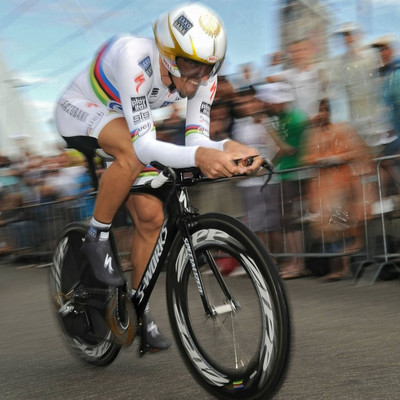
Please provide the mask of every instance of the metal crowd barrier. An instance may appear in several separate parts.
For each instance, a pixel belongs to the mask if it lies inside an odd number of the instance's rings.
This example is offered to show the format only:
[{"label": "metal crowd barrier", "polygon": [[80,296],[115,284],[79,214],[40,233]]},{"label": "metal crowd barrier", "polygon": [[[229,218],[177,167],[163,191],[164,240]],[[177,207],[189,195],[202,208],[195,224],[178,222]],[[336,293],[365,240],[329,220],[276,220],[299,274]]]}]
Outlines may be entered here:
[{"label": "metal crowd barrier", "polygon": [[[379,157],[372,161],[374,166],[373,173],[364,174],[360,169],[360,164],[356,165],[360,176],[360,187],[362,191],[362,202],[357,206],[362,208],[358,210],[362,217],[359,223],[362,244],[360,248],[354,249],[345,236],[345,228],[340,246],[336,243],[337,251],[332,251],[331,242],[325,239],[323,230],[318,234],[311,234],[312,219],[320,217],[309,213],[309,194],[306,187],[312,178],[319,182],[322,169],[335,167],[333,166],[314,167],[309,166],[275,172],[275,179],[273,184],[279,185],[280,193],[280,202],[278,211],[282,221],[293,217],[285,215],[286,209],[285,205],[290,201],[295,202],[294,206],[297,226],[295,230],[301,237],[300,245],[301,251],[290,251],[289,236],[293,228],[287,229],[286,225],[282,222],[281,228],[282,240],[282,248],[280,252],[271,252],[275,258],[302,257],[308,260],[317,258],[321,264],[334,257],[351,257],[351,263],[353,275],[353,283],[360,285],[373,285],[378,278],[391,279],[400,275],[400,230],[398,226],[400,221],[400,188],[387,173],[383,167],[385,163],[399,161],[398,175],[400,179],[400,156]],[[291,180],[297,185],[298,199],[285,197],[281,176],[288,173],[292,175]]]},{"label": "metal crowd barrier", "polygon": [[[355,283],[361,277],[371,285],[384,274],[388,277],[398,274],[400,270],[397,263],[400,259],[400,231],[398,227],[400,220],[400,203],[399,188],[389,196],[385,193],[391,185],[384,184],[383,163],[398,160],[400,165],[400,156],[381,157],[374,160],[375,169],[373,174],[363,175],[361,179],[363,200],[361,205],[363,218],[361,225],[363,247],[353,250],[345,238],[338,251],[333,251],[329,241],[325,240],[323,230],[319,235],[311,234],[311,223],[309,212],[310,201],[307,186],[311,179],[319,179],[323,167],[304,167],[276,172],[265,190],[267,196],[272,185],[278,185],[280,194],[276,209],[281,221],[292,220],[296,226],[296,231],[300,238],[300,247],[295,252],[290,248],[290,233],[294,230],[285,223],[280,224],[281,246],[280,251],[270,251],[275,258],[302,257],[309,259],[318,259],[322,262],[333,257],[351,257]],[[0,255],[9,252],[15,255],[38,256],[50,261],[58,234],[67,223],[79,220],[87,220],[92,214],[94,199],[92,195],[78,199],[53,202],[23,207],[12,211],[0,220]],[[281,178],[288,173],[292,174],[291,179],[297,187],[298,198],[285,198],[285,193]],[[369,203],[365,190],[372,183],[377,188],[374,204]],[[123,245],[125,253],[129,252],[128,236],[124,230],[120,235],[124,241]],[[120,228],[130,224],[125,217],[119,223]],[[291,215],[286,215],[288,202],[292,202]],[[239,201],[235,191],[232,201]],[[231,204],[227,213],[233,212]],[[210,190],[205,199],[210,199]],[[228,204],[225,196],[223,204]],[[218,187],[218,183],[209,187]],[[222,188],[226,195],[226,187]]]},{"label": "metal crowd barrier", "polygon": [[56,243],[56,240],[60,232],[66,224],[75,221],[83,221],[92,216],[94,200],[94,196],[86,196],[81,198],[30,205],[11,210],[7,210],[2,213],[0,232],[0,255],[5,255],[12,254],[14,257],[45,261],[50,259]]}]

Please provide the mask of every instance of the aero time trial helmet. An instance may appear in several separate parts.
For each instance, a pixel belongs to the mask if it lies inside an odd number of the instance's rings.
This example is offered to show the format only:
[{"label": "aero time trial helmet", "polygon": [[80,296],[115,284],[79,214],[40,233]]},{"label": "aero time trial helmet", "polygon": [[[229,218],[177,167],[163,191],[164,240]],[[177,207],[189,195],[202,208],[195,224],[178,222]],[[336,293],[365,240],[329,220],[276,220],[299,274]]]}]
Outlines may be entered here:
[{"label": "aero time trial helmet", "polygon": [[[198,3],[181,6],[158,18],[153,25],[153,29],[157,46],[163,63],[170,73],[177,77],[184,76],[183,67],[188,67],[187,60],[195,70],[198,65],[207,65],[207,74],[209,78],[213,76],[217,73],[221,66],[225,57],[226,47],[226,34],[221,20],[213,11]],[[186,61],[187,64],[180,62],[181,59]]]}]

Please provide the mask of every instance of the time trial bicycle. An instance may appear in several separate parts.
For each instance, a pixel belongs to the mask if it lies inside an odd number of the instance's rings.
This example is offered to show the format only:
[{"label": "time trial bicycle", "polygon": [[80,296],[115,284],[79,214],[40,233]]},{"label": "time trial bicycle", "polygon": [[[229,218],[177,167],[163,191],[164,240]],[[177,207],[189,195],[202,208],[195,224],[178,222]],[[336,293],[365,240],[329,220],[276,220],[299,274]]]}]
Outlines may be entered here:
[{"label": "time trial bicycle", "polygon": [[[160,273],[166,265],[166,292],[168,312],[173,335],[186,365],[194,378],[210,393],[220,399],[264,399],[272,397],[283,382],[289,359],[291,338],[289,307],[282,282],[273,260],[260,240],[248,227],[233,217],[219,213],[200,214],[190,201],[188,189],[192,186],[209,180],[197,168],[174,169],[157,165],[162,172],[148,184],[132,187],[129,194],[148,193],[160,199],[164,206],[164,221],[151,257],[135,294],[131,297],[128,284],[116,288],[106,287],[95,278],[91,268],[81,254],[81,248],[88,228],[86,224],[78,222],[67,225],[57,241],[50,275],[51,291],[57,315],[69,348],[81,359],[88,363],[100,366],[107,365],[114,361],[123,346],[131,344],[136,336],[141,318]],[[228,260],[243,268],[244,275],[234,277],[222,275],[219,267]],[[114,255],[119,253],[111,229],[110,238]],[[271,167],[265,162],[262,167],[271,175]]]}]

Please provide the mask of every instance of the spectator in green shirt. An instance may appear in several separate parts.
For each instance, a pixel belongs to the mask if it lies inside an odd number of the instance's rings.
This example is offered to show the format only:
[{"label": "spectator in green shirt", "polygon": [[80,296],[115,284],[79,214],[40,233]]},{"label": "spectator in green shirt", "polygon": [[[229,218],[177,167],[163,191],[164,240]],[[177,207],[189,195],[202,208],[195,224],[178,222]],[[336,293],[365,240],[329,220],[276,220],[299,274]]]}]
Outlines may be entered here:
[{"label": "spectator in green shirt", "polygon": [[[258,98],[262,100],[266,103],[270,113],[275,116],[276,132],[278,133],[276,141],[280,149],[275,159],[275,171],[282,171],[299,167],[301,165],[303,145],[307,128],[309,125],[309,120],[306,114],[302,111],[296,108],[292,107],[292,103],[295,99],[294,91],[289,84],[281,82],[277,82],[265,85],[259,89]],[[282,188],[283,228],[286,241],[286,252],[289,254],[297,254],[289,258],[288,262],[281,266],[281,274],[283,279],[290,279],[302,277],[307,275],[304,265],[304,257],[297,255],[304,252],[302,245],[302,236],[301,227],[299,223],[300,213],[301,173],[297,171],[279,173],[278,176],[281,180]]]}]

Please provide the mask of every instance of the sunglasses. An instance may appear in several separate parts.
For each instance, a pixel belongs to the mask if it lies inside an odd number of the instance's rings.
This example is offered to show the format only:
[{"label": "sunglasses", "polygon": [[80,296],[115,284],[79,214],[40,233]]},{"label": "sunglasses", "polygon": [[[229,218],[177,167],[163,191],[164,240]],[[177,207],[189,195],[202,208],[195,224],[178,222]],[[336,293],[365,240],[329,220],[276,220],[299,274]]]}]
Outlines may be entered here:
[{"label": "sunglasses", "polygon": [[198,79],[209,78],[215,73],[214,70],[217,64],[211,64],[213,65],[206,64],[193,60],[182,57],[176,57],[176,65],[180,71],[181,77],[185,78],[194,79]]}]

